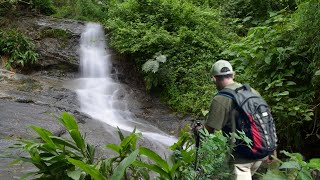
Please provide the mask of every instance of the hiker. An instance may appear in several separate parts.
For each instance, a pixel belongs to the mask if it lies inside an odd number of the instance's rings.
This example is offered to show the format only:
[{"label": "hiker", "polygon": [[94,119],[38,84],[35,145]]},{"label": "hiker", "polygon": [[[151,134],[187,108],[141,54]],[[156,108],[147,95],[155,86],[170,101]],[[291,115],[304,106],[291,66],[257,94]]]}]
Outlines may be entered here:
[{"label": "hiker", "polygon": [[[258,92],[248,86],[243,85],[234,81],[235,74],[231,65],[228,61],[220,60],[213,64],[210,73],[212,80],[219,92],[212,100],[207,120],[204,127],[212,134],[216,130],[222,130],[223,134],[228,134],[237,130],[243,130],[244,127],[239,127],[239,120],[241,116],[238,103],[239,99],[236,99],[237,94],[234,92],[243,92],[249,94],[248,96],[253,96],[258,98],[261,103],[266,104],[262,98]],[[263,154],[250,154],[242,152],[243,145],[238,147],[236,143],[233,151],[229,161],[231,170],[233,171],[234,179],[241,180],[251,180],[253,175],[264,160],[268,160],[269,155],[276,152],[275,151],[277,139],[275,132],[274,123],[269,108],[267,107],[262,107],[264,112],[261,112],[260,116],[255,114],[254,117],[259,117],[258,120],[266,121],[270,125],[259,125],[259,123],[248,124],[250,131],[257,131],[248,135],[256,136],[252,137],[253,141],[253,145],[252,149],[246,146],[244,151],[250,151],[250,153],[255,153],[260,152]],[[272,146],[266,149],[259,149],[259,147],[263,147],[267,145]],[[242,97],[247,97],[245,93]],[[247,122],[252,123],[249,119]],[[254,141],[261,140],[258,142],[254,142]],[[243,111],[249,111],[248,109]],[[266,143],[263,141],[269,141]]]}]

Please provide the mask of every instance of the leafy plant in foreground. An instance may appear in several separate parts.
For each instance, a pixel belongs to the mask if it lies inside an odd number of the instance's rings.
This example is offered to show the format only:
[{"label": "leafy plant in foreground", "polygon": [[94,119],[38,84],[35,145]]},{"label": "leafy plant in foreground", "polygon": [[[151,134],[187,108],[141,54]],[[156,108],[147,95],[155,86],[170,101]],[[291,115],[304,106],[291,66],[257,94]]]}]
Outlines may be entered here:
[{"label": "leafy plant in foreground", "polygon": [[116,152],[118,155],[102,161],[102,167],[100,168],[100,172],[107,177],[120,178],[123,176],[127,176],[127,173],[124,173],[127,167],[130,171],[130,177],[144,177],[145,179],[149,179],[149,175],[147,170],[146,169],[131,165],[136,159],[140,158],[139,154],[139,150],[137,147],[137,140],[142,137],[142,133],[137,133],[135,132],[135,128],[132,133],[125,137],[121,131],[122,130],[118,129],[118,134],[121,141],[119,145],[115,144],[110,144],[106,145],[106,147]]},{"label": "leafy plant in foreground", "polygon": [[[189,174],[195,174],[195,176],[190,179],[215,179],[217,178],[222,179],[226,179],[230,178],[230,174],[228,164],[228,159],[232,157],[230,157],[231,148],[228,142],[228,137],[223,136],[222,132],[218,131],[213,134],[211,134],[205,129],[201,131],[201,136],[202,142],[198,151],[198,167],[197,171]],[[189,168],[191,172],[195,170]]]},{"label": "leafy plant in foreground", "polygon": [[[267,173],[263,175],[263,180],[274,179],[285,180],[289,179],[302,180],[311,180],[315,179],[319,176],[320,168],[320,160],[319,158],[315,159],[312,159],[308,162],[303,160],[303,156],[301,154],[297,153],[291,153],[284,151],[280,151],[288,157],[290,158],[285,161],[282,161],[278,159],[277,160],[280,164],[281,165],[276,168],[272,168],[268,169]],[[318,175],[317,175],[313,176],[313,171],[314,173],[318,172]]]},{"label": "leafy plant in foreground", "polygon": [[66,128],[71,137],[72,140],[67,139],[55,136],[53,133],[45,129],[35,126],[30,126],[40,137],[41,141],[29,140],[16,140],[19,142],[10,148],[19,149],[28,152],[29,156],[21,156],[9,155],[6,157],[16,159],[12,164],[18,163],[19,161],[31,163],[38,168],[38,171],[29,173],[21,177],[24,178],[32,175],[39,178],[54,179],[83,179],[90,176],[82,171],[71,162],[76,161],[80,161],[85,164],[92,165],[94,160],[95,148],[91,145],[85,143],[83,138],[79,131],[78,126],[73,116],[72,116],[67,113],[62,113],[62,117],[57,117],[60,123],[62,123]]},{"label": "leafy plant in foreground", "polygon": [[[142,137],[141,133],[136,133],[135,130],[126,136],[118,128],[118,132],[121,142],[118,144],[108,144],[106,147],[116,152],[115,156],[108,158],[100,157],[96,163],[94,160],[95,148],[91,145],[87,144],[80,132],[77,124],[73,116],[64,112],[61,117],[57,117],[60,123],[65,126],[70,136],[69,140],[67,139],[55,136],[50,131],[36,126],[31,126],[34,131],[39,135],[41,141],[31,140],[18,140],[18,143],[10,148],[21,150],[27,152],[28,156],[7,155],[6,157],[15,159],[11,164],[22,162],[32,163],[39,170],[23,175],[21,179],[31,176],[35,178],[48,179],[66,179],[81,180],[86,179],[105,180],[109,179],[113,180],[128,179],[151,179],[153,178],[167,180],[190,179],[211,179],[217,177],[226,178],[230,175],[226,165],[230,150],[228,147],[227,138],[220,133],[210,134],[205,130],[202,133],[202,143],[197,152],[194,143],[194,137],[187,128],[182,130],[182,134],[177,142],[170,147],[173,152],[170,160],[162,158],[159,154],[145,147],[137,146],[138,139]],[[198,168],[194,169],[196,153],[198,153]]]},{"label": "leafy plant in foreground", "polygon": [[[229,155],[229,150],[227,140],[227,138],[222,135],[222,133],[209,134],[208,131],[204,130],[201,132],[202,140],[201,145],[197,151],[196,147],[194,145],[194,136],[186,130],[182,130],[181,135],[179,139],[175,144],[170,147],[173,152],[171,156],[171,161],[167,162],[155,153],[151,151],[140,148],[141,154],[146,156],[152,160],[153,160],[154,164],[144,164],[140,162],[135,165],[141,165],[148,168],[153,171],[157,172],[160,176],[159,179],[182,179],[191,180],[210,179],[219,177],[222,178],[228,178],[230,174],[229,175],[228,168],[226,163],[227,158]],[[197,163],[197,169],[195,169],[195,163]],[[196,157],[198,152],[198,159]]]}]

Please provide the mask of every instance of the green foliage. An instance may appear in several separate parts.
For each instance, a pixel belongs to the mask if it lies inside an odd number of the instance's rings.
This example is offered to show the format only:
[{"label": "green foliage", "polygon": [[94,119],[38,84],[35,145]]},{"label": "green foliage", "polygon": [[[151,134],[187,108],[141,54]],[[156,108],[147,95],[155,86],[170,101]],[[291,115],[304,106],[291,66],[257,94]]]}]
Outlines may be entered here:
[{"label": "green foliage", "polygon": [[229,170],[228,161],[230,157],[231,148],[228,142],[228,138],[223,136],[221,131],[217,132],[213,134],[209,134],[205,128],[201,135],[202,142],[201,147],[198,151],[198,172],[195,178],[197,179],[213,179],[217,178],[222,179],[229,179],[231,174]]},{"label": "green foliage", "polygon": [[147,171],[137,171],[142,169],[131,165],[137,158],[139,151],[136,147],[137,138],[142,135],[133,132],[125,138],[119,129],[119,135],[122,141],[119,145],[108,145],[107,147],[117,151],[120,155],[107,159],[103,159],[94,163],[95,147],[86,143],[80,132],[77,124],[73,116],[64,112],[61,117],[56,117],[59,121],[67,130],[72,140],[55,136],[52,132],[42,128],[34,126],[30,127],[40,136],[41,142],[30,140],[16,140],[20,142],[9,148],[21,150],[28,152],[29,156],[6,155],[5,157],[16,159],[10,164],[12,165],[21,161],[31,163],[40,170],[27,174],[22,177],[24,178],[31,176],[36,178],[49,179],[75,179],[73,180],[88,179],[91,177],[96,180],[106,179],[109,177],[114,180],[119,179],[128,174],[127,169],[130,169],[131,177],[148,177]]},{"label": "green foliage", "polygon": [[30,38],[20,33],[15,30],[11,30],[7,31],[0,30],[0,57],[6,62],[5,67],[10,70],[13,69],[18,68],[27,67],[37,62],[38,58],[38,54],[35,51],[35,46]]},{"label": "green foliage", "polygon": [[200,131],[201,137],[201,142],[199,148],[194,147],[194,136],[187,132],[182,129],[182,134],[177,143],[170,147],[174,152],[172,156],[173,166],[179,163],[179,167],[175,173],[175,179],[184,179],[188,180],[197,179],[214,179],[218,177],[222,179],[226,179],[230,178],[230,174],[227,162],[229,158],[230,154],[230,149],[228,141],[227,143],[227,138],[223,136],[221,132],[217,132],[214,134],[209,134],[206,129]]},{"label": "green foliage", "polygon": [[[34,126],[30,126],[40,137],[41,142],[33,140],[16,140],[20,142],[9,148],[21,150],[28,152],[29,156],[3,155],[0,158],[12,158],[16,160],[9,164],[13,165],[21,161],[31,163],[40,170],[25,174],[20,179],[24,179],[30,176],[40,179],[66,179],[81,180],[86,179],[105,180],[109,179],[113,180],[128,179],[150,179],[149,172],[153,172],[157,174],[156,179],[166,179],[206,180],[218,178],[221,179],[229,179],[231,174],[227,164],[230,157],[231,149],[228,142],[228,138],[223,136],[221,130],[213,134],[209,134],[205,129],[201,131],[201,142],[198,150],[194,145],[194,136],[189,133],[190,128],[182,129],[181,136],[177,142],[170,147],[173,152],[170,161],[162,158],[159,154],[147,148],[137,146],[137,140],[141,137],[141,133],[135,133],[135,130],[126,137],[118,128],[118,132],[121,142],[118,144],[108,144],[106,147],[116,152],[116,156],[107,159],[100,157],[98,161],[94,163],[94,156],[95,148],[91,145],[87,144],[79,131],[78,125],[72,115],[63,112],[61,117],[56,117],[59,121],[67,130],[71,138],[67,139],[55,136],[52,132],[42,128]],[[263,179],[277,178],[278,179],[286,179],[286,177],[292,177],[295,179],[312,179],[312,172],[315,170],[320,170],[320,159],[312,159],[308,162],[304,161],[301,155],[297,153],[290,153],[282,152],[290,158],[284,162],[278,159],[276,160],[281,163],[275,168],[269,168],[268,172],[263,175]],[[246,139],[242,134],[236,139]],[[197,169],[194,168],[197,162]]]},{"label": "green foliage", "polygon": [[[150,65],[150,60],[158,52],[166,55],[166,62],[160,65],[155,73],[150,71],[146,75],[146,83],[148,88],[162,88],[162,98],[170,105],[179,111],[192,112],[199,114],[202,108],[208,106],[209,102],[207,98],[211,96],[212,94],[208,76],[208,70],[212,62],[219,58],[219,54],[223,39],[227,39],[227,37],[222,35],[222,27],[219,23],[218,11],[205,6],[198,6],[189,1],[165,0],[152,1],[140,0],[132,0],[128,1],[113,1],[108,4],[108,17],[104,24],[111,34],[110,39],[110,45],[120,53],[133,55],[139,66],[141,66],[146,63]],[[152,65],[159,64],[153,61]]]},{"label": "green foliage", "polygon": [[267,16],[268,10],[271,10],[271,0],[232,0],[234,1],[230,0],[226,2],[224,9],[226,10],[224,13],[225,16],[236,18],[243,18],[251,16],[252,17],[259,17],[259,18]]},{"label": "green foliage", "polygon": [[30,0],[29,2],[31,6],[36,12],[46,15],[50,15],[54,13],[55,12],[53,4],[53,0]]},{"label": "green foliage", "polygon": [[62,29],[57,29],[47,28],[43,30],[42,30],[40,34],[41,38],[46,38],[51,37],[49,38],[54,38],[62,40],[66,40],[71,37],[71,33],[69,31]]},{"label": "green foliage", "polygon": [[15,10],[16,8],[17,3],[18,5],[19,0],[0,0],[0,17],[3,16],[4,16],[11,13],[11,11]]},{"label": "green foliage", "polygon": [[39,135],[41,142],[33,140],[17,140],[19,143],[10,148],[28,152],[29,156],[19,155],[8,155],[0,157],[12,158],[15,159],[11,164],[12,165],[22,161],[23,162],[32,163],[39,171],[28,173],[21,177],[23,179],[29,176],[42,179],[67,179],[80,180],[87,179],[104,180],[109,179],[113,180],[128,179],[151,179],[149,175],[150,171],[158,174],[157,179],[212,179],[212,177],[228,177],[229,173],[225,169],[226,161],[229,151],[226,138],[220,133],[210,134],[206,131],[202,133],[203,143],[198,152],[199,156],[198,162],[199,166],[197,171],[193,170],[195,161],[196,151],[194,145],[194,136],[188,132],[190,129],[182,131],[182,135],[176,143],[171,148],[174,152],[171,156],[171,161],[164,159],[157,153],[145,147],[141,147],[137,146],[137,140],[141,138],[141,134],[134,131],[126,136],[118,128],[118,132],[121,142],[118,144],[108,144],[106,147],[118,153],[114,157],[106,158],[100,157],[96,163],[94,160],[95,147],[86,143],[78,128],[78,125],[73,116],[64,112],[61,117],[56,117],[59,121],[67,130],[70,136],[69,139],[58,137],[48,130],[38,127],[32,125],[32,129]]},{"label": "green foliage", "polygon": [[158,71],[159,67],[159,63],[163,63],[166,62],[166,56],[160,54],[156,54],[153,59],[149,59],[148,61],[143,64],[142,69],[143,71],[147,73],[150,72],[156,73]]},{"label": "green foliage", "polygon": [[[320,60],[319,62],[320,56],[320,34],[318,30],[316,30],[320,25],[320,14],[319,10],[320,6],[320,2],[316,0],[308,0],[298,6],[298,10],[296,12],[293,17],[295,22],[297,25],[297,31],[296,35],[297,39],[295,45],[300,51],[304,52],[306,57],[307,57],[311,60],[309,68],[316,75],[316,71],[320,71]],[[319,78],[315,77],[313,79],[314,85],[320,87],[320,82],[315,79]]]},{"label": "green foliage", "polygon": [[115,144],[110,144],[106,145],[106,147],[116,152],[119,155],[102,161],[103,166],[101,166],[100,172],[104,174],[107,177],[111,177],[117,179],[123,176],[127,177],[128,174],[124,172],[127,169],[131,171],[130,176],[133,177],[149,177],[148,172],[144,169],[146,168],[142,168],[132,165],[135,160],[141,158],[138,154],[137,140],[142,137],[141,133],[135,133],[135,129],[132,133],[125,137],[121,131],[122,130],[118,129],[118,132],[121,142],[119,145]]},{"label": "green foliage", "polygon": [[12,12],[17,12],[22,10],[19,9],[24,9],[25,13],[26,12],[29,10],[33,11],[33,12],[42,14],[46,15],[50,15],[54,13],[55,11],[53,5],[53,1],[51,0],[1,0],[0,3],[0,14],[5,14],[3,15],[12,14]]},{"label": "green foliage", "polygon": [[291,147],[300,144],[303,134],[296,132],[312,120],[313,114],[312,104],[315,93],[315,89],[310,80],[312,79],[316,66],[310,66],[310,61],[307,56],[302,55],[299,47],[295,46],[294,42],[296,31],[296,26],[292,23],[292,19],[284,11],[276,13],[270,13],[270,17],[262,26],[258,26],[250,29],[247,35],[240,42],[232,44],[224,53],[231,59],[233,59],[233,64],[236,68],[239,79],[243,82],[248,82],[260,91],[272,108],[272,112],[276,117],[276,123],[282,142]]},{"label": "green foliage", "polygon": [[[62,113],[62,117],[56,117],[66,128],[68,132],[71,136],[72,140],[67,139],[55,136],[52,132],[42,128],[34,126],[30,127],[39,135],[42,142],[31,140],[17,140],[19,143],[10,148],[23,150],[28,152],[29,156],[20,156],[10,155],[7,157],[16,159],[13,164],[21,161],[31,163],[39,169],[39,170],[35,172],[29,173],[26,176],[34,175],[36,177],[50,179],[71,179],[76,175],[78,175],[78,179],[82,179],[89,175],[81,172],[76,166],[72,164],[72,160],[78,160],[86,164],[91,164],[93,163],[95,148],[90,145],[85,143],[83,138],[80,133],[76,122],[72,116],[66,113]],[[68,159],[72,159],[70,163]]]},{"label": "green foliage", "polygon": [[301,154],[297,153],[289,153],[285,151],[281,152],[290,158],[285,161],[282,161],[278,159],[276,160],[281,163],[275,168],[274,167],[269,169],[267,173],[263,175],[263,180],[274,179],[285,180],[289,179],[306,180],[312,180],[316,178],[312,174],[312,172],[320,170],[320,159],[311,159],[311,160],[307,162],[303,160],[303,156]]},{"label": "green foliage", "polygon": [[159,69],[160,63],[165,63],[167,59],[166,60],[166,56],[159,54],[161,53],[156,53],[156,55],[152,58],[154,59],[150,59],[147,61],[142,65],[142,70],[147,74],[145,77],[146,87],[149,91],[153,86],[157,86],[159,82],[158,83],[157,75],[155,74]]},{"label": "green foliage", "polygon": [[[232,60],[238,75],[236,79],[242,82],[248,82],[255,88],[259,90],[271,106],[277,121],[278,132],[283,146],[290,148],[298,147],[304,137],[316,136],[320,125],[319,121],[313,122],[315,108],[319,107],[320,99],[316,97],[320,94],[316,91],[320,84],[318,76],[319,67],[318,54],[319,44],[317,27],[319,26],[318,19],[319,14],[317,10],[319,5],[317,0],[296,1],[292,0],[277,1],[273,0],[263,1],[259,0],[213,1],[206,0],[196,1],[191,0],[187,1],[163,0],[153,1],[137,0],[119,1],[115,0],[108,3],[107,19],[104,24],[110,33],[110,45],[120,53],[128,54],[135,59],[138,65],[143,67],[147,89],[156,90],[167,103],[176,110],[184,112],[190,112],[200,115],[207,110],[210,98],[214,93],[208,74],[208,70],[214,61],[226,55],[227,59]],[[162,64],[150,59],[158,52],[166,55],[167,61]],[[297,128],[308,132],[300,131],[296,133]],[[221,55],[222,49],[227,50]],[[237,33],[244,38],[237,37]]]},{"label": "green foliage", "polygon": [[274,0],[227,0],[222,6],[222,10],[221,12],[223,17],[225,17],[224,22],[230,26],[239,36],[247,36],[248,30],[252,27],[258,26],[262,23],[269,18],[269,13],[274,13],[287,8],[288,11],[295,10],[297,5],[295,0],[280,0],[282,1]]},{"label": "green foliage", "polygon": [[173,180],[171,179],[176,179],[176,177],[175,173],[177,169],[180,165],[180,163],[174,164],[171,166],[155,152],[149,149],[141,147],[139,150],[140,150],[141,155],[143,155],[147,157],[155,162],[154,164],[148,164],[141,161],[137,161],[136,160],[135,165],[147,168],[159,174],[159,179],[168,179]]},{"label": "green foliage", "polygon": [[68,0],[64,1],[60,0],[53,0],[56,8],[56,14],[53,15],[57,17],[68,18],[69,18],[88,21],[102,21],[106,16],[104,11],[106,10],[106,6],[102,1],[92,0]]},{"label": "green foliage", "polygon": [[254,20],[263,19],[267,19],[268,17],[268,13],[278,11],[284,8],[288,8],[294,10],[297,5],[295,0],[280,0],[282,1],[274,0],[227,0],[223,5],[224,10],[223,15],[229,17],[237,18],[242,19],[250,17]]},{"label": "green foliage", "polygon": [[[74,165],[78,167],[88,174],[95,180],[99,180],[106,179],[104,178],[100,175],[98,170],[97,170],[93,167],[79,160],[74,159],[70,158],[67,159],[67,160]],[[80,179],[81,176],[77,175],[75,176],[69,176],[75,179]],[[80,171],[75,172],[78,173],[82,171]]]}]

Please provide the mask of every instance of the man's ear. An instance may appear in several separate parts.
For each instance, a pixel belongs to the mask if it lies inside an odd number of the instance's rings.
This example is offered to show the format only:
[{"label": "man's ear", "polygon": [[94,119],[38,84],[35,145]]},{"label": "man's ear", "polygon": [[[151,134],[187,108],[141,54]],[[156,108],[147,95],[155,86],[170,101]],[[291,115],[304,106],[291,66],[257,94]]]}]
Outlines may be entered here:
[{"label": "man's ear", "polygon": [[233,80],[235,77],[235,71],[232,75]]}]

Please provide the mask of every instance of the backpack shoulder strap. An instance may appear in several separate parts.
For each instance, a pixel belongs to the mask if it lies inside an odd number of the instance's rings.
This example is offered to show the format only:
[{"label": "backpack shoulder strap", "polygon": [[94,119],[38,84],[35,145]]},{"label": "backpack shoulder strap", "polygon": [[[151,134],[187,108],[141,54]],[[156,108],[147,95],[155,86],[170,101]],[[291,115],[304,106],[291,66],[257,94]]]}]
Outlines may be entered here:
[{"label": "backpack shoulder strap", "polygon": [[235,90],[225,88],[225,89],[219,91],[217,95],[219,95],[227,97],[231,99],[235,100],[236,93]]},{"label": "backpack shoulder strap", "polygon": [[224,96],[231,99],[235,104],[235,105],[231,111],[230,110],[229,115],[231,118],[231,130],[232,134],[231,135],[231,139],[230,143],[233,145],[235,144],[236,140],[234,133],[235,131],[236,133],[236,119],[235,117],[231,117],[231,115],[233,111],[233,110],[237,109],[237,108],[239,105],[236,98],[237,97],[237,93],[236,91],[231,89],[226,88],[224,89],[220,91],[219,91],[217,95],[218,95]]},{"label": "backpack shoulder strap", "polygon": [[241,90],[244,90],[252,92],[251,91],[252,87],[251,89],[250,85],[246,84],[244,84],[240,87],[239,87],[234,90],[236,93]]},{"label": "backpack shoulder strap", "polygon": [[243,84],[243,87],[245,87],[245,90],[251,91],[252,88],[251,88],[249,84]]}]

